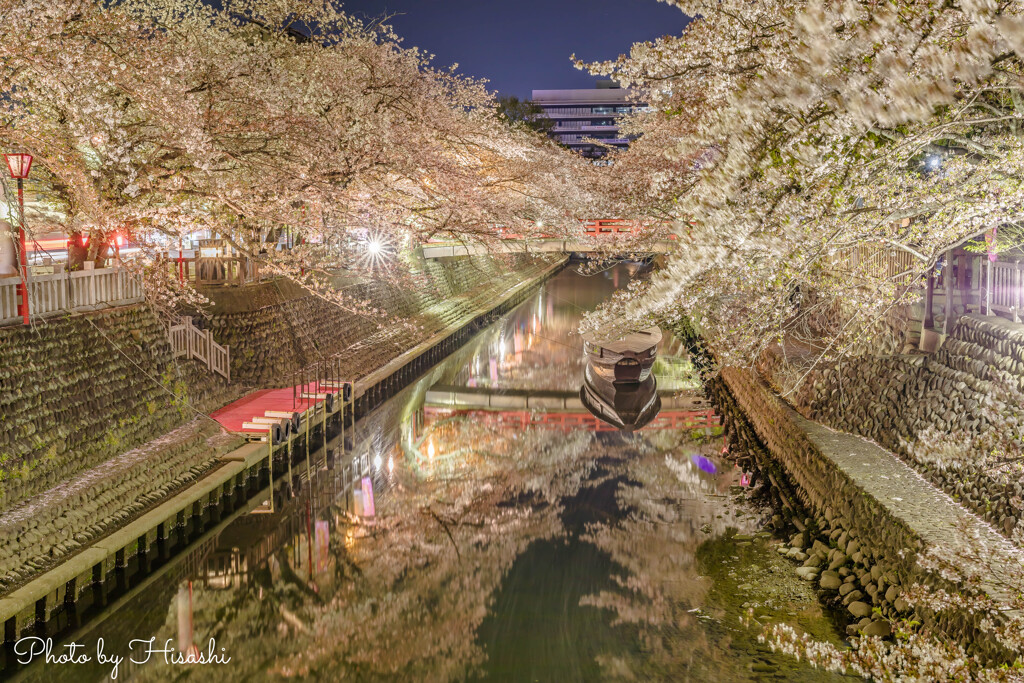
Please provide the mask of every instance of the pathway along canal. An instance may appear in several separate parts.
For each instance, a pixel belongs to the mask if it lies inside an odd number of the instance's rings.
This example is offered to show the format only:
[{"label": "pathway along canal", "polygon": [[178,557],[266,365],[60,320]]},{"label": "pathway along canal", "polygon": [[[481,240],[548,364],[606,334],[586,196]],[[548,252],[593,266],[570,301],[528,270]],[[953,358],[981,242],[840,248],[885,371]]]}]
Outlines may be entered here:
[{"label": "pathway along canal", "polygon": [[[690,402],[700,410],[701,390],[680,342],[664,339],[655,371],[664,406],[651,428],[634,434],[600,429],[578,399],[584,373],[582,342],[574,332],[580,317],[638,273],[638,265],[620,264],[595,276],[582,276],[572,266],[349,430],[348,449],[335,440],[320,466],[294,468],[295,486],[251,511],[242,510],[190,550],[86,615],[72,616],[52,643],[55,656],[73,641],[90,660],[80,664],[35,663],[17,668],[9,651],[5,675],[19,680],[109,680],[114,665],[96,661],[99,638],[106,657],[123,656],[116,680],[378,680],[382,681],[831,680],[830,676],[771,652],[757,641],[757,627],[740,623],[750,607],[760,621],[783,621],[837,643],[836,630],[812,590],[777,553],[761,522],[772,511],[753,508],[742,490],[749,478],[719,455],[723,441],[717,427],[673,428]],[[151,638],[158,649],[213,651],[231,662],[184,666],[166,665],[164,653],[145,655]],[[375,517],[355,518],[356,508],[368,511],[371,491]]]}]

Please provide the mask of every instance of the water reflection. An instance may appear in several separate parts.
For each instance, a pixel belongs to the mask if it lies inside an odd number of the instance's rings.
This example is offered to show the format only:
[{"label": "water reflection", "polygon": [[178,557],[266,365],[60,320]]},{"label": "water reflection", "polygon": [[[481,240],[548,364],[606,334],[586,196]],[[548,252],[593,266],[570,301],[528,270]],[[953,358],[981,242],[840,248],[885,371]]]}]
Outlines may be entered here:
[{"label": "water reflection", "polygon": [[[745,476],[722,459],[717,418],[700,397],[686,355],[673,339],[662,340],[651,378],[626,397],[588,377],[586,383],[616,413],[620,426],[595,419],[578,389],[585,371],[581,340],[573,333],[582,311],[597,304],[636,273],[620,267],[589,279],[569,271],[358,424],[346,445],[332,443],[320,465],[297,468],[290,486],[279,485],[276,502],[245,511],[138,591],[101,612],[101,619],[67,636],[85,644],[104,636],[108,651],[125,651],[131,638],[169,639],[177,648],[206,647],[211,638],[232,657],[231,665],[199,668],[144,664],[130,672],[139,680],[263,680],[269,678],[438,681],[463,680],[745,680],[779,669],[778,661],[737,628],[741,603],[732,601],[752,575],[761,576],[772,598],[816,629],[822,621],[815,596],[756,534],[756,514],[727,495]],[[33,667],[26,676],[38,680],[102,680],[110,671],[100,668]],[[821,680],[815,673],[786,669],[789,680]],[[643,432],[618,432],[628,425]]]},{"label": "water reflection", "polygon": [[646,380],[641,382],[616,383],[608,380],[588,364],[584,371],[585,381],[580,391],[580,398],[584,406],[597,418],[623,431],[630,432],[643,428],[657,416],[661,409],[661,400],[657,393],[657,383],[654,376],[648,376]]}]

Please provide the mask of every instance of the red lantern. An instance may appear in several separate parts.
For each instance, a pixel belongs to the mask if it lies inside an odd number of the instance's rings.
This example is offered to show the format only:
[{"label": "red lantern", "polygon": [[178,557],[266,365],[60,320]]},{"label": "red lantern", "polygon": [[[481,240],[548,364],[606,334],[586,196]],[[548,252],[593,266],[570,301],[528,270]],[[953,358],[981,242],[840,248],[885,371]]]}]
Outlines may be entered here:
[{"label": "red lantern", "polygon": [[19,264],[21,272],[21,281],[16,287],[16,293],[20,300],[18,309],[23,318],[23,322],[26,326],[30,324],[30,317],[28,293],[28,284],[29,276],[25,234],[25,226],[23,182],[28,176],[32,161],[32,156],[24,153],[4,154],[12,178],[17,180],[17,188],[19,208]]},{"label": "red lantern", "polygon": [[87,248],[90,240],[90,235],[86,233],[82,233],[80,237],[80,243],[83,248]]},{"label": "red lantern", "polygon": [[27,179],[33,158],[30,154],[20,153],[14,154],[4,154],[12,179]]}]

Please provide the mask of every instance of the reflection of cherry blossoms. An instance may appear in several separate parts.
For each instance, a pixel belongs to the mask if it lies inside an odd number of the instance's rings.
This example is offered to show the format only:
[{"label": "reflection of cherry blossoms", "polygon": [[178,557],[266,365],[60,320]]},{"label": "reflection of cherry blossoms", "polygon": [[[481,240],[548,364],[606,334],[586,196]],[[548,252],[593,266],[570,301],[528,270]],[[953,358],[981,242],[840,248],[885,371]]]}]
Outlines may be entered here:
[{"label": "reflection of cherry blossoms", "polygon": [[[488,601],[514,560],[533,541],[562,535],[559,499],[574,494],[600,452],[591,447],[592,436],[584,431],[569,435],[547,431],[531,431],[492,440],[487,450],[462,449],[456,458],[439,442],[433,474],[400,465],[403,456],[396,454],[393,488],[377,498],[377,516],[372,525],[352,524],[335,508],[336,527],[331,547],[333,577],[319,578],[317,594],[291,569],[288,552],[280,551],[249,587],[220,600],[216,610],[205,610],[195,616],[197,640],[210,636],[235,655],[229,675],[237,679],[272,674],[327,679],[354,676],[360,680],[448,680],[464,678],[484,661],[484,652],[475,641],[476,630],[486,614]],[[461,438],[480,440],[486,436],[471,422],[461,422]],[[142,676],[161,681],[167,671],[158,667],[142,670]],[[214,672],[196,671],[191,674],[202,678]],[[207,603],[205,591],[197,604]]]}]

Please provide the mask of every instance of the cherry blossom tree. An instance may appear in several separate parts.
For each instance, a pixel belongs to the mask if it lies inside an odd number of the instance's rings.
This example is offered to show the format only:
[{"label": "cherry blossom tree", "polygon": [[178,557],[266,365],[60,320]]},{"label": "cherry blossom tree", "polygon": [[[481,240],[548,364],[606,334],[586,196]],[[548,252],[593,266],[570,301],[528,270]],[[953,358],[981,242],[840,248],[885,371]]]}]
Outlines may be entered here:
[{"label": "cherry blossom tree", "polygon": [[[850,322],[833,331],[830,354],[860,346],[894,308],[914,300],[920,277],[950,248],[997,226],[1016,223],[1021,201],[1021,74],[1024,31],[1019,3],[978,0],[956,3],[930,1],[716,2],[670,2],[695,19],[682,34],[635,45],[628,57],[582,66],[636,89],[655,111],[636,120],[639,131],[649,131],[665,161],[650,166],[648,198],[640,189],[637,210],[674,219],[682,245],[652,286],[625,294],[590,325],[633,324],[685,310],[734,362],[751,363],[763,348],[814,315],[840,307]],[[646,142],[623,155],[609,171],[614,175],[622,168],[643,175],[645,166],[628,160],[632,154],[656,157]],[[906,266],[898,273],[877,269],[876,252]],[[634,178],[625,184],[641,188],[644,182]]]},{"label": "cherry blossom tree", "polygon": [[[193,231],[210,230],[271,271],[328,291],[313,274],[340,268],[386,277],[395,274],[365,257],[368,239],[395,252],[436,236],[468,240],[494,240],[499,224],[527,236],[544,224],[545,230],[574,228],[593,200],[585,181],[590,167],[535,133],[502,124],[485,84],[430,65],[431,56],[403,45],[386,25],[362,23],[346,14],[337,3],[312,0],[230,0],[217,8],[185,0],[135,0],[107,5],[71,0],[53,2],[0,1],[0,90],[8,94],[0,111],[0,147],[32,151],[48,189],[41,200],[61,209],[67,229],[81,224],[98,233],[127,232],[153,253]],[[283,254],[265,247],[264,239],[284,229],[298,236],[299,248]]]}]

